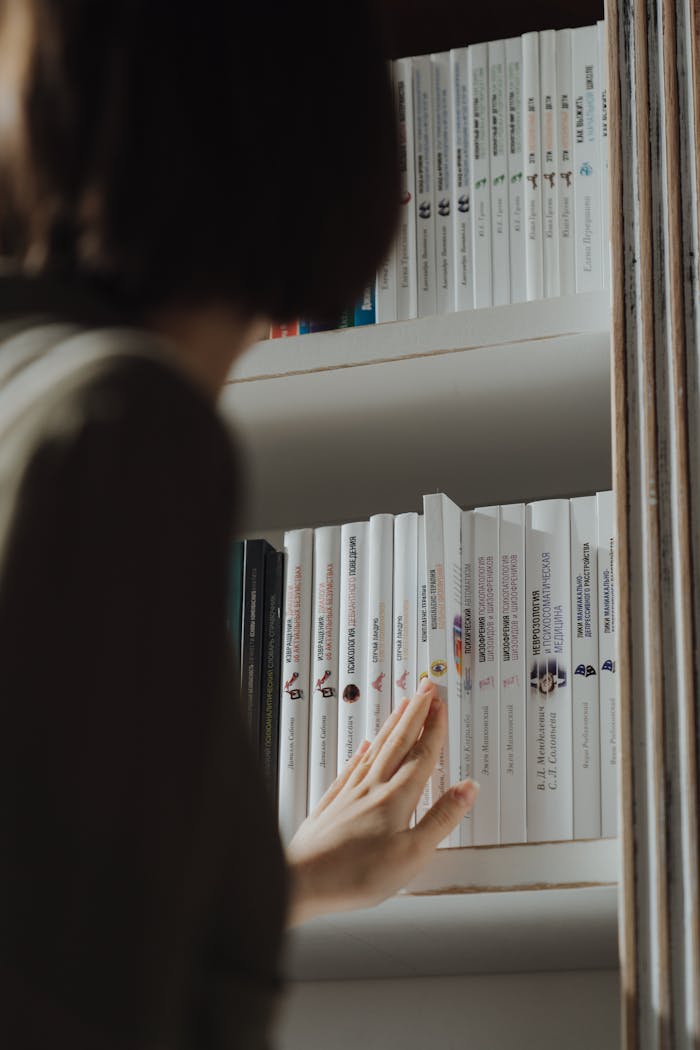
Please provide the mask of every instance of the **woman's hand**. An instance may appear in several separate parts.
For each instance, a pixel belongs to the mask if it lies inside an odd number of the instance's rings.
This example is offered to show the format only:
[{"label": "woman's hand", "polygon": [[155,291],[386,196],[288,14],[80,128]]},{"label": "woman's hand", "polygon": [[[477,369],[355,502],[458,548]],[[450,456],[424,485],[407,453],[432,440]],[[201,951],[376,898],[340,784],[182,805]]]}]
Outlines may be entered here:
[{"label": "woman's hand", "polygon": [[437,846],[460,821],[476,799],[478,785],[468,779],[449,789],[412,829],[409,821],[437,762],[446,737],[447,712],[432,683],[426,680],[412,700],[405,699],[387,720],[372,744],[365,741],[296,833],[287,850],[291,879],[291,894],[288,924],[294,926],[320,914],[369,906],[381,902],[405,885],[422,867]]}]

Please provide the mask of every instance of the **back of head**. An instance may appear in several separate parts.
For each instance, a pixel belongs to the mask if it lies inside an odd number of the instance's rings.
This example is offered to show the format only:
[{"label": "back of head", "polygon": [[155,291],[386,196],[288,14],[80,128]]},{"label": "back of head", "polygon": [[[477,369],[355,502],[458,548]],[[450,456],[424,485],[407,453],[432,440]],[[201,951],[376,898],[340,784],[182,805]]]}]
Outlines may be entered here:
[{"label": "back of head", "polygon": [[303,314],[330,321],[351,304],[375,272],[393,237],[398,209],[398,168],[395,120],[380,17],[372,0],[356,0],[340,9],[324,2],[266,3],[205,0],[2,0],[0,30],[0,256],[22,272],[52,274],[98,285],[129,311],[143,312],[168,303],[229,302],[242,312],[284,321]]}]

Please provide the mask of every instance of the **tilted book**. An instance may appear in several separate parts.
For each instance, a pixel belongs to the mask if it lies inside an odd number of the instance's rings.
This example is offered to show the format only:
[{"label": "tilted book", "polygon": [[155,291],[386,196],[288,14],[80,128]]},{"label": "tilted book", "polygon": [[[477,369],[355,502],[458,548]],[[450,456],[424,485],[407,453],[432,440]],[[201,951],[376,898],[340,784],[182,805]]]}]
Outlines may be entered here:
[{"label": "tilted book", "polygon": [[575,293],[574,237],[573,126],[572,97],[571,30],[567,28],[556,31],[557,105],[558,137],[558,178],[560,295],[566,295]]},{"label": "tilted book", "polygon": [[601,799],[601,837],[615,837],[618,833],[618,701],[616,667],[616,552],[615,506],[613,492],[607,491],[597,493],[597,530],[599,623],[598,621],[599,660]]},{"label": "tilted book", "polygon": [[437,306],[435,235],[435,194],[433,161],[434,155],[434,118],[432,66],[430,54],[413,56],[413,78],[415,157],[417,267],[418,279],[418,317],[435,315]]},{"label": "tilted book", "polygon": [[412,77],[412,57],[393,59],[392,66],[397,114],[397,126],[399,146],[400,200],[399,220],[396,242],[397,283],[397,320],[417,318],[417,270],[415,156],[414,115]]},{"label": "tilted book", "polygon": [[317,527],[314,531],[314,563],[312,609],[312,650],[309,758],[308,812],[312,811],[335,779],[337,770],[339,667],[340,525]]},{"label": "tilted book", "polygon": [[471,111],[467,47],[451,49],[450,56],[453,125],[452,146],[452,208],[454,263],[454,296],[453,309],[460,311],[474,308],[474,286],[470,194],[470,172],[471,168],[470,151]]},{"label": "tilted book", "polygon": [[526,816],[526,753],[525,732],[527,692],[525,614],[525,504],[507,504],[500,508],[499,559],[500,604],[499,611],[500,709],[500,841],[505,844],[527,841]]},{"label": "tilted book", "polygon": [[575,260],[576,290],[582,292],[600,289],[603,285],[602,268],[601,170],[600,159],[600,92],[598,80],[598,45],[596,24],[572,29],[572,72],[575,109],[574,160],[575,242]]},{"label": "tilted book", "polygon": [[346,762],[351,759],[365,738],[366,714],[365,684],[366,674],[366,642],[368,565],[368,521],[359,521],[341,525],[340,566],[339,650],[339,689],[340,695],[338,715],[338,772],[341,772]]},{"label": "tilted book", "polygon": [[544,293],[543,268],[541,196],[540,98],[539,53],[539,36],[537,30],[522,34],[523,107],[524,164],[525,176],[525,243],[527,300],[537,300],[542,298]]},{"label": "tilted book", "polygon": [[510,298],[511,303],[526,301],[525,234],[523,132],[522,86],[522,45],[520,36],[505,39],[506,55],[508,116],[508,171],[509,207]]},{"label": "tilted book", "polygon": [[451,215],[452,195],[452,149],[453,127],[452,98],[450,78],[450,54],[448,50],[431,54],[433,74],[434,126],[435,223],[436,229],[435,243],[436,263],[436,312],[443,314],[453,311],[454,295],[454,273],[453,227]]},{"label": "tilted book", "polygon": [[367,625],[365,639],[367,658],[365,693],[367,698],[365,736],[370,740],[374,739],[391,712],[392,688],[392,627],[393,605],[393,535],[394,521],[392,513],[376,513],[369,518],[368,546]]},{"label": "tilted book", "polygon": [[558,157],[557,83],[556,62],[556,30],[542,30],[539,34],[541,149],[542,194],[541,198],[542,214],[543,288],[544,297],[554,297],[560,295],[559,250]]},{"label": "tilted book", "polygon": [[396,515],[394,521],[393,630],[392,710],[396,707],[404,697],[412,698],[417,688],[417,592],[418,512],[405,512]]},{"label": "tilted book", "polygon": [[282,608],[284,597],[285,552],[274,550],[265,555],[265,576],[263,630],[261,735],[260,750],[263,772],[274,806],[278,807],[278,770],[280,715],[280,680],[282,653]]},{"label": "tilted book", "polygon": [[510,223],[508,187],[507,88],[505,40],[495,40],[487,44],[490,121],[490,172],[491,242],[492,264],[492,305],[502,305],[510,302],[510,256],[509,239]]},{"label": "tilted book", "polygon": [[500,840],[500,792],[499,737],[500,733],[498,628],[499,620],[499,506],[487,506],[474,509],[473,517],[474,545],[473,579],[474,647],[473,712],[473,753],[472,762],[475,779],[480,783],[480,793],[473,820],[473,844],[478,845],[497,844]]},{"label": "tilted book", "polygon": [[[473,510],[463,510],[461,521],[462,587],[462,670],[460,780],[472,777],[472,720],[474,655],[473,650],[474,629],[473,606],[473,567],[474,549],[473,526]],[[473,809],[470,809],[460,824],[460,846],[473,845]]]},{"label": "tilted book", "polygon": [[487,43],[477,43],[468,46],[469,85],[471,94],[470,164],[470,203],[472,219],[472,251],[474,271],[474,304],[476,308],[492,306],[491,202],[490,194],[489,121],[489,96]]}]

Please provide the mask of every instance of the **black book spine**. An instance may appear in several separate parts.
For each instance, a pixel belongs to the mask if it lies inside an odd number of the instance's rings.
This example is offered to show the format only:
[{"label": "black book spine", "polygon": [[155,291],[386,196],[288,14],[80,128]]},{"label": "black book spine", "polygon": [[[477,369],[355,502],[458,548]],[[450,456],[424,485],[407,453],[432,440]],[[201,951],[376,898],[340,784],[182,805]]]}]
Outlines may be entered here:
[{"label": "black book spine", "polygon": [[260,737],[262,636],[265,558],[267,551],[275,549],[266,541],[259,539],[245,540],[242,641],[241,648],[241,692],[251,740],[256,748]]},{"label": "black book spine", "polygon": [[277,806],[280,712],[282,622],[282,608],[284,588],[285,551],[273,551],[267,553],[265,569],[265,595],[263,637],[262,686],[262,708],[260,750],[264,776],[268,785],[273,802]]}]

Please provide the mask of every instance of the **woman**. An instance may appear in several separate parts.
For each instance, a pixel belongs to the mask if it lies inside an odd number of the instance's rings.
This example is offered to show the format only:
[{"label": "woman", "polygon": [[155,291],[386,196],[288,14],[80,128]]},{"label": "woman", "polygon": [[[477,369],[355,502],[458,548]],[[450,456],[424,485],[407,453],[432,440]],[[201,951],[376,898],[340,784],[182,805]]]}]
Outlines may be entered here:
[{"label": "woman", "polygon": [[358,295],[388,249],[396,223],[397,147],[379,21],[371,4],[354,3],[337,33],[330,7],[321,3],[257,5],[177,0],[5,0],[0,9],[0,248],[5,269],[0,286],[0,690],[3,708],[0,976],[3,1045],[14,1047],[263,1047],[280,978],[279,955],[283,928],[329,910],[366,906],[396,891],[414,874],[475,799],[475,786],[458,783],[413,830],[408,821],[445,738],[446,714],[429,686],[395,712],[372,744],[363,746],[284,853],[237,704],[225,621],[228,545],[245,501],[243,471],[215,403],[233,361],[274,322],[302,315],[333,319]]}]

